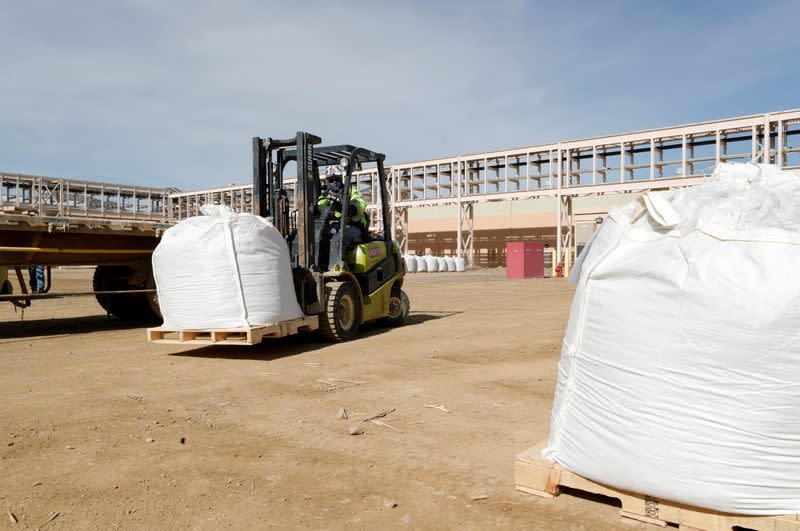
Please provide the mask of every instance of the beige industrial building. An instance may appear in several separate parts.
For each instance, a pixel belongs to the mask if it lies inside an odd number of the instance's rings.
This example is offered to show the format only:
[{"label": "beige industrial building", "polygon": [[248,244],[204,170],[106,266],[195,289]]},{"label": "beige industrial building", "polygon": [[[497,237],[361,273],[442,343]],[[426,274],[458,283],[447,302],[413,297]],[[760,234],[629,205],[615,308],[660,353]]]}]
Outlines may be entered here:
[{"label": "beige industrial building", "polygon": [[[540,241],[556,249],[557,237],[555,218],[558,203],[554,197],[528,200],[481,203],[475,206],[473,231],[474,265],[482,267],[505,266],[505,247],[507,242],[520,241]],[[408,231],[408,250],[416,254],[457,255],[457,232],[452,221],[457,218],[457,207],[453,205],[414,209],[409,212]],[[580,197],[574,200],[573,207],[576,246],[579,251],[611,208],[632,200],[639,194],[609,195]]]}]

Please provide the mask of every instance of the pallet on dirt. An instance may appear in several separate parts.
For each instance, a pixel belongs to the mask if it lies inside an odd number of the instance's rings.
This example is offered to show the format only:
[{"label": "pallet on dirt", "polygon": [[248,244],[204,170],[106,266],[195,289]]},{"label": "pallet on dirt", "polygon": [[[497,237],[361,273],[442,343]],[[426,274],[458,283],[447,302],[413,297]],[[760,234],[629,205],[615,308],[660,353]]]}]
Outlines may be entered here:
[{"label": "pallet on dirt", "polygon": [[278,338],[299,333],[317,330],[319,326],[318,316],[314,315],[281,322],[271,325],[235,328],[215,329],[196,329],[188,330],[163,327],[149,328],[146,333],[149,342],[165,344],[226,345],[254,345],[260,343],[263,339]]},{"label": "pallet on dirt", "polygon": [[545,441],[517,455],[515,466],[515,481],[517,490],[545,498],[553,498],[559,495],[561,487],[569,488],[621,500],[621,516],[664,527],[671,525],[687,530],[721,531],[736,528],[755,529],[761,531],[800,531],[800,515],[770,516],[744,516],[728,514],[712,510],[689,506],[666,500],[657,499],[650,496],[621,490],[592,481],[573,473],[557,464],[542,457],[541,452],[546,445]]}]

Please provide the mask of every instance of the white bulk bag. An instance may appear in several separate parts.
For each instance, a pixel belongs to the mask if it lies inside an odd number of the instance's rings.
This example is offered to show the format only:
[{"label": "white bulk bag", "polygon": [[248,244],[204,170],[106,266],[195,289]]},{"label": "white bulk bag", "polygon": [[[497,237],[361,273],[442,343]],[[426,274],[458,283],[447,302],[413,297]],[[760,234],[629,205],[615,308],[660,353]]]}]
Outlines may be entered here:
[{"label": "white bulk bag", "polygon": [[200,211],[205,215],[188,218],[165,231],[153,254],[152,261],[160,308],[165,327],[181,329],[225,328],[269,324],[303,316],[294,292],[288,248],[282,236],[269,220],[249,214],[236,214],[228,206],[204,205]]},{"label": "white bulk bag", "polygon": [[438,270],[440,272],[447,272],[448,270],[446,259],[443,257],[436,257]]},{"label": "white bulk bag", "polygon": [[424,256],[418,256],[416,257],[417,263],[417,272],[427,272],[427,262]]},{"label": "white bulk bag", "polygon": [[438,260],[434,257],[430,255],[425,255],[425,257],[424,258],[427,264],[427,271],[430,272],[437,272],[438,270]]},{"label": "white bulk bag", "polygon": [[455,267],[457,272],[464,272],[465,270],[465,261],[463,257],[455,257]]},{"label": "white bulk bag", "polygon": [[707,184],[672,192],[647,193],[636,203],[611,212],[572,270],[577,287],[562,350],[548,446],[542,453],[575,473],[621,489],[731,513],[765,515],[800,513],[800,281],[800,177],[771,166],[748,164],[720,164]]},{"label": "white bulk bag", "polygon": [[446,257],[445,258],[447,267],[447,271],[452,272],[456,271],[456,266],[454,257],[448,256]]},{"label": "white bulk bag", "polygon": [[413,255],[405,255],[404,258],[407,272],[413,273],[417,271],[417,258]]}]

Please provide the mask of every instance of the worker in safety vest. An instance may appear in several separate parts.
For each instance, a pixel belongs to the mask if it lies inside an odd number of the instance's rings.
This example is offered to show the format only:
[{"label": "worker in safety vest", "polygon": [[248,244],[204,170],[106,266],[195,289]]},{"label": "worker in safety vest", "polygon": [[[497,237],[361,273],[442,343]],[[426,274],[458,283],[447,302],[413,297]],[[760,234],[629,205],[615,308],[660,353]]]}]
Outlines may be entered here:
[{"label": "worker in safety vest", "polygon": [[[350,194],[347,223],[343,237],[344,248],[361,241],[368,230],[368,223],[366,213],[366,203],[358,190],[353,187]],[[341,171],[334,167],[328,167],[324,175],[324,185],[316,206],[321,209],[333,206],[333,219],[340,220],[342,216],[340,198],[344,186]],[[331,227],[331,236],[339,230],[338,222]]]}]

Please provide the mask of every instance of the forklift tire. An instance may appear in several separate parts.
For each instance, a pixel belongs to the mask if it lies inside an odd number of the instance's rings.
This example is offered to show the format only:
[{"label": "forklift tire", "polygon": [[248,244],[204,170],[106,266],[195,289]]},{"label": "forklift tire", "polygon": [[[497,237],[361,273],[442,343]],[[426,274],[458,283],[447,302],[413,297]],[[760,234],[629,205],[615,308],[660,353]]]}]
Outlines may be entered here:
[{"label": "forklift tire", "polygon": [[362,308],[352,283],[348,282],[330,282],[325,285],[325,309],[320,318],[320,331],[325,339],[336,342],[348,341],[356,337],[362,317]]},{"label": "forklift tire", "polygon": [[[136,321],[144,323],[155,323],[162,319],[158,307],[157,298],[154,293],[138,293],[129,295],[123,294],[103,294],[96,295],[96,299],[102,308],[111,316],[127,321]],[[96,267],[93,279],[93,291],[119,291],[131,289],[154,288],[154,282],[151,277],[143,284],[136,286],[130,284],[129,280],[134,274],[134,269],[128,266],[102,265]]]},{"label": "forklift tire", "polygon": [[2,288],[0,288],[0,294],[6,295],[10,295],[13,294],[13,287],[12,283],[8,280],[5,280],[2,285]]},{"label": "forklift tire", "polygon": [[410,302],[404,291],[400,288],[394,287],[391,291],[389,306],[389,315],[381,320],[382,325],[394,327],[403,326],[410,311]]}]

